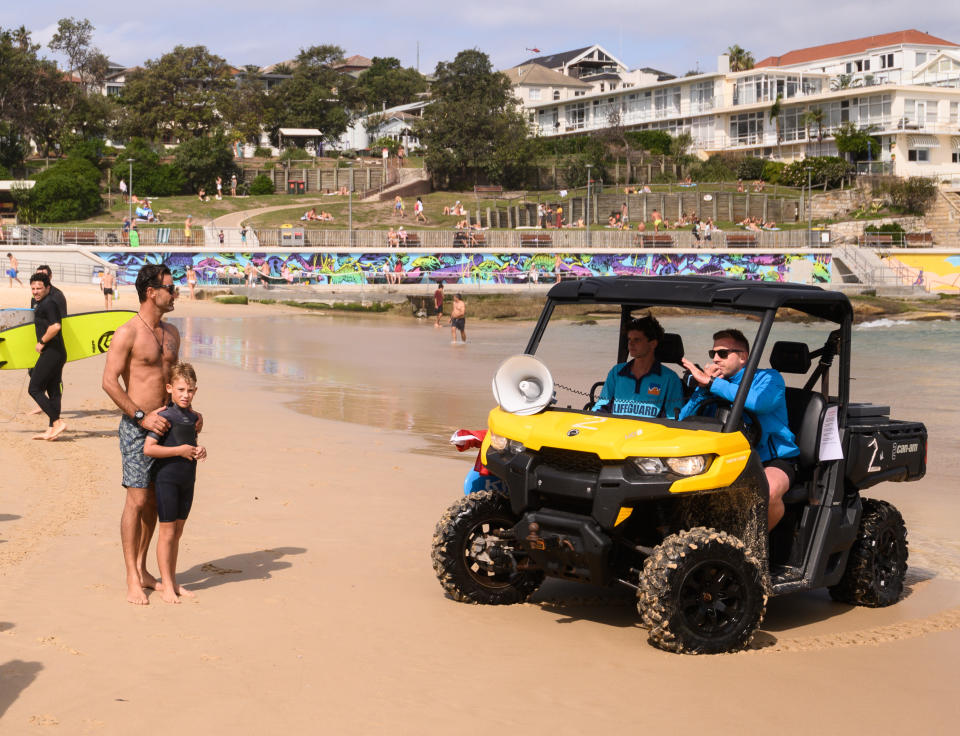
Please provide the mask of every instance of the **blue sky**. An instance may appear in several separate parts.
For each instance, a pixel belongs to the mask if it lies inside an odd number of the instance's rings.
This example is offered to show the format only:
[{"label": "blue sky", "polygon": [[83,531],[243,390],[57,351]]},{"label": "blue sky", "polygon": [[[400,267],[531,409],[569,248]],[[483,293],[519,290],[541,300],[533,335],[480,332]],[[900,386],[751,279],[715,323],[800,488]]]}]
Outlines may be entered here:
[{"label": "blue sky", "polygon": [[419,43],[419,70],[431,73],[438,61],[451,60],[461,49],[477,48],[489,54],[496,69],[505,69],[535,55],[525,49],[536,48],[547,54],[599,43],[630,67],[649,66],[680,75],[692,69],[715,71],[717,55],[735,42],[753,53],[756,59],[798,48],[913,28],[960,44],[960,17],[953,0],[928,0],[920,5],[886,0],[851,5],[828,0],[773,4],[767,0],[687,0],[682,5],[616,0],[558,0],[538,5],[499,0],[462,3],[432,0],[419,2],[311,3],[294,0],[251,1],[235,0],[229,4],[176,0],[161,3],[133,4],[88,0],[82,4],[60,0],[41,0],[30,3],[6,2],[0,12],[0,25],[5,29],[27,26],[49,57],[53,55],[45,48],[61,17],[89,18],[96,28],[94,43],[114,62],[133,66],[162,55],[178,45],[204,45],[234,65],[253,64],[263,65],[294,57],[300,48],[323,43],[339,44],[349,54],[398,57],[405,66],[416,66]]}]

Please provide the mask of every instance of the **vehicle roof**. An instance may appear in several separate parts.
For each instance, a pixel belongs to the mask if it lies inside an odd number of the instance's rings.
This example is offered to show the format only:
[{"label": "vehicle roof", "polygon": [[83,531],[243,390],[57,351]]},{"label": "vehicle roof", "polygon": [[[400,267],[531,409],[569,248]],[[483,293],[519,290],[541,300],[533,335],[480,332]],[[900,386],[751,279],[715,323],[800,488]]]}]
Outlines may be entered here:
[{"label": "vehicle roof", "polygon": [[758,281],[700,276],[665,276],[659,277],[617,276],[613,277],[598,277],[559,282],[549,290],[548,298],[557,302],[568,303],[584,302],[674,306],[686,306],[694,308],[721,308],[756,312],[768,309],[791,308],[832,322],[841,323],[852,319],[852,308],[846,294],[803,284]]}]

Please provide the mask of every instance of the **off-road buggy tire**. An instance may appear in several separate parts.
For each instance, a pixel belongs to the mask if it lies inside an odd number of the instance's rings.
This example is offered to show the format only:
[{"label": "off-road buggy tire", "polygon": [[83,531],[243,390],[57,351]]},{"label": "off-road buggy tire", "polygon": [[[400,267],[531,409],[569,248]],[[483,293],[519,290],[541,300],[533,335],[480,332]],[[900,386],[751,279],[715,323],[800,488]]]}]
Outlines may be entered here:
[{"label": "off-road buggy tire", "polygon": [[902,594],[907,565],[908,553],[905,525],[901,515],[893,505],[883,501],[865,498],[857,537],[850,551],[846,568],[840,581],[828,589],[831,596],[835,601],[867,607],[886,607],[898,601]]},{"label": "off-road buggy tire", "polygon": [[482,535],[489,532],[513,527],[517,520],[510,508],[509,500],[503,494],[493,491],[484,491],[469,494],[450,507],[438,523],[433,538],[432,558],[435,571],[443,588],[453,599],[461,602],[494,605],[524,603],[537,589],[545,578],[541,570],[511,570],[508,559],[489,561],[478,560],[474,555],[477,546],[483,544]]},{"label": "off-road buggy tire", "polygon": [[703,527],[697,527],[667,537],[644,562],[638,593],[638,609],[649,632],[649,643],[664,650],[677,653],[717,653],[741,650],[749,644],[764,616],[767,597],[763,587],[761,565],[740,539],[725,532]]}]

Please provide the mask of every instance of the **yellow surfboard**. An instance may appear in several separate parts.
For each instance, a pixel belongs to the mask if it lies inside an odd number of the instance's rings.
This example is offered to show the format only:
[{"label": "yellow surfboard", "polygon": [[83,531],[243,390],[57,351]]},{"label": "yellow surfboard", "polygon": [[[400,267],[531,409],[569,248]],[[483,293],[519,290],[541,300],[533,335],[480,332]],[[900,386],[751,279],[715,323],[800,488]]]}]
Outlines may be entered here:
[{"label": "yellow surfboard", "polygon": [[[136,312],[128,310],[112,310],[69,315],[62,322],[62,333],[66,349],[68,362],[98,355],[106,352],[116,329],[135,316]],[[39,355],[36,351],[36,338],[35,325],[31,322],[27,324],[0,331],[0,369],[8,370],[33,368]]]}]

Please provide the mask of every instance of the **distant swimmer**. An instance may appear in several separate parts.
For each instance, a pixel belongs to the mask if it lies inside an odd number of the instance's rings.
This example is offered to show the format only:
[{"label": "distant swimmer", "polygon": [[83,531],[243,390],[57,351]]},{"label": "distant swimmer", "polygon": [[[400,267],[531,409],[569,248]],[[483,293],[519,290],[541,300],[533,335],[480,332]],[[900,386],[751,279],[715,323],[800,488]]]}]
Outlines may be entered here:
[{"label": "distant swimmer", "polygon": [[63,367],[66,361],[66,349],[61,332],[63,315],[52,295],[48,274],[36,271],[30,278],[30,286],[34,303],[34,322],[37,341],[35,349],[40,354],[30,376],[28,392],[49,420],[49,427],[45,433],[34,435],[34,439],[54,440],[67,428],[60,416],[62,395],[61,383]]},{"label": "distant swimmer", "polygon": [[164,602],[179,603],[179,596],[194,597],[194,594],[176,583],[176,568],[180,539],[193,502],[197,461],[207,458],[206,448],[197,445],[197,424],[200,416],[192,410],[192,402],[197,389],[197,380],[194,368],[188,363],[179,362],[173,366],[166,389],[171,401],[160,414],[169,423],[170,429],[163,433],[149,431],[144,444],[144,455],[154,459],[156,467],[154,478],[159,526],[157,549],[158,566],[161,578],[161,594]]},{"label": "distant swimmer", "polygon": [[180,335],[176,327],[162,322],[164,315],[174,310],[177,293],[170,270],[165,265],[149,264],[141,268],[135,281],[140,305],[137,315],[116,330],[108,350],[102,381],[103,389],[123,413],[118,428],[122,461],[122,484],[126,489],[126,498],[121,520],[121,539],[126,570],[127,601],[142,605],[149,603],[143,588],[157,588],[157,581],[146,569],[146,554],[157,520],[156,499],[150,474],[153,460],[143,454],[144,441],[149,430],[161,434],[168,431],[171,423],[160,414],[166,404],[166,380],[179,355]]},{"label": "distant swimmer", "polygon": [[457,333],[458,331],[464,344],[466,342],[465,330],[466,308],[462,295],[458,293],[454,297],[451,314],[451,344],[457,344]]}]

